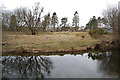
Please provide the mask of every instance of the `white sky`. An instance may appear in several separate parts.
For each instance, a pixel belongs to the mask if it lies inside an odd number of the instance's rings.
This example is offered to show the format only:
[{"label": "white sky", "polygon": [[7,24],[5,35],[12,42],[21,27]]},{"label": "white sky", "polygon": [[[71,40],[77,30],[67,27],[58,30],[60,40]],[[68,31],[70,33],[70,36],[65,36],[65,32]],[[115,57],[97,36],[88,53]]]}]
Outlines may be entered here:
[{"label": "white sky", "polygon": [[4,5],[6,8],[7,9],[13,10],[14,9],[17,7],[31,7],[33,6],[35,2],[40,2],[41,6],[44,7],[44,13],[42,14],[47,14],[49,11],[51,14],[51,16],[53,12],[56,12],[59,19],[59,23],[61,23],[60,20],[62,17],[68,17],[68,22],[71,23],[72,23],[72,21],[73,15],[75,11],[78,11],[80,20],[80,26],[85,26],[85,24],[89,21],[90,17],[95,16],[97,17],[102,16],[102,11],[107,8],[107,7],[110,3],[111,6],[111,4],[113,5],[117,4],[120,0],[0,0],[0,4],[4,4]]}]

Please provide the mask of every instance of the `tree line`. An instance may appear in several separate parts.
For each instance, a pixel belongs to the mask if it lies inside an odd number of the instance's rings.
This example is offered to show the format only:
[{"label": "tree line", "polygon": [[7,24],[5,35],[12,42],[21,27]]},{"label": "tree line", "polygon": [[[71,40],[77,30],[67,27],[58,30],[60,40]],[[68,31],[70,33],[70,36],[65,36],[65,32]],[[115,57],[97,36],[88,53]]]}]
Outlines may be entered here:
[{"label": "tree line", "polygon": [[94,32],[96,33],[100,31],[96,29],[99,29],[99,26],[102,26],[102,28],[104,24],[104,28],[107,28],[113,30],[111,31],[113,34],[114,40],[120,40],[120,1],[119,4],[114,6],[110,6],[106,8],[108,9],[102,11],[104,12],[102,13],[103,17],[102,18],[100,17],[96,18],[94,15],[92,18],[91,17],[88,23],[86,25],[86,29],[95,30]]},{"label": "tree line", "polygon": [[[9,30],[14,31],[20,31],[21,29],[25,29],[25,28],[29,29],[32,35],[33,35],[37,34],[39,30],[42,31],[67,31],[69,29],[74,29],[72,30],[77,31],[79,27],[79,15],[77,11],[76,10],[73,16],[72,23],[72,25],[68,24],[68,17],[65,17],[61,18],[61,20],[59,24],[57,13],[55,11],[52,15],[49,13],[43,16],[42,15],[42,14],[44,10],[44,8],[40,6],[40,3],[38,2],[36,2],[34,6],[33,5],[32,9],[27,8],[23,7],[24,8],[18,8],[11,12],[9,11],[3,10],[2,13],[2,28],[4,29],[9,28]],[[103,12],[103,17],[99,17],[97,18],[94,16],[91,18],[90,19],[86,25],[86,29],[91,29],[89,30],[98,29],[100,25],[101,26],[103,26],[104,25],[112,29],[112,31],[116,38],[120,38],[119,36],[120,34],[120,11],[118,7],[119,6],[113,6],[109,7],[105,10]],[[72,27],[73,26],[75,27]],[[73,28],[70,28],[71,27]]]},{"label": "tree line", "polygon": [[[11,31],[20,31],[21,29],[22,27],[22,29],[27,28],[29,29],[32,35],[34,35],[38,33],[38,30],[45,31],[64,31],[65,29],[65,27],[70,27],[68,23],[67,25],[68,19],[67,17],[63,17],[61,20],[61,24],[59,26],[58,22],[59,23],[57,14],[58,13],[54,12],[51,17],[50,13],[46,14],[47,15],[42,16],[42,14],[44,10],[44,8],[40,6],[40,3],[38,2],[36,2],[34,6],[33,5],[32,9],[26,8],[24,7],[18,8],[11,12],[9,11],[3,10],[2,15],[2,27],[5,31],[5,29],[9,29]],[[76,11],[73,17],[73,25],[71,26],[79,27],[79,16],[77,11]]]}]

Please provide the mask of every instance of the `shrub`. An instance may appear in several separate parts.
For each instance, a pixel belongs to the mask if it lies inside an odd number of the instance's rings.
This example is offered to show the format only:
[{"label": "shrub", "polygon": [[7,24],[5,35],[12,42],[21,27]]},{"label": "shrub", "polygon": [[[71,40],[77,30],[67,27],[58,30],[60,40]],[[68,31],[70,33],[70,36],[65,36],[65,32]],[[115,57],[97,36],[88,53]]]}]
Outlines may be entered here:
[{"label": "shrub", "polygon": [[106,32],[102,29],[98,28],[100,29],[94,29],[89,31],[89,33],[92,37],[96,38],[104,34],[106,34]]}]

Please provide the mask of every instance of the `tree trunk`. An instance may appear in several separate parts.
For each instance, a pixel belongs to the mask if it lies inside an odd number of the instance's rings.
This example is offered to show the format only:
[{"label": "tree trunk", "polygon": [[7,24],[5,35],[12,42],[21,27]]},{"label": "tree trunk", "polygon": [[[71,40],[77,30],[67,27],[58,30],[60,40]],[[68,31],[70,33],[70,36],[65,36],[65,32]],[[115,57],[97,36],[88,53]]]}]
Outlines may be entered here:
[{"label": "tree trunk", "polygon": [[35,31],[31,31],[31,34],[34,35],[36,34]]},{"label": "tree trunk", "polygon": [[36,27],[29,27],[32,35],[36,35],[37,33]]},{"label": "tree trunk", "polygon": [[54,26],[53,25],[54,28],[54,32],[55,30],[55,23]]},{"label": "tree trunk", "polygon": [[120,12],[119,10],[118,19],[118,33],[119,43],[120,45]]},{"label": "tree trunk", "polygon": [[118,18],[118,35],[120,35],[120,13],[119,11]]}]

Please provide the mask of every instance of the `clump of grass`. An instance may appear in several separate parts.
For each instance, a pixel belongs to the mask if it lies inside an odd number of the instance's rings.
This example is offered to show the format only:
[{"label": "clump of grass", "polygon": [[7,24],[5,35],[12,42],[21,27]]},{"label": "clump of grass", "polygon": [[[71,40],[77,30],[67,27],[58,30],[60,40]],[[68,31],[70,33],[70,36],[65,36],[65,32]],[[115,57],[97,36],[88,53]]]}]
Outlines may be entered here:
[{"label": "clump of grass", "polygon": [[80,37],[85,38],[85,36],[83,35]]}]

